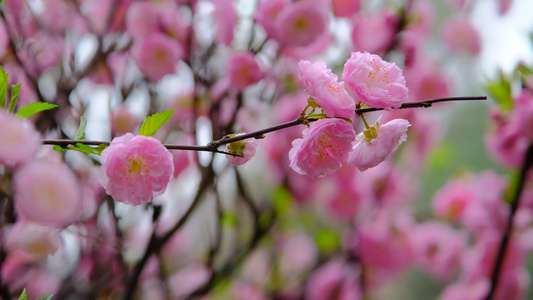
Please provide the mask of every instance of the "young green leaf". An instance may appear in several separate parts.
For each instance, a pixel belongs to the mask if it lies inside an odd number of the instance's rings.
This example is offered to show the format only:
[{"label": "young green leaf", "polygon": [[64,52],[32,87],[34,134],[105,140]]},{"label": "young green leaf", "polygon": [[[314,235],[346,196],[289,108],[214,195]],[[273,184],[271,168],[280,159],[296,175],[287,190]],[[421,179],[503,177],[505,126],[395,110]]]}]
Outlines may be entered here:
[{"label": "young green leaf", "polygon": [[45,110],[49,110],[54,108],[58,106],[57,105],[45,102],[38,102],[34,103],[31,103],[19,109],[16,115],[19,117],[24,118],[28,117],[32,115]]},{"label": "young green leaf", "polygon": [[76,143],[75,145],[76,146],[72,148],[72,150],[76,150],[84,153],[91,154],[97,154],[95,150],[92,148],[84,144],[80,143]]},{"label": "young green leaf", "polygon": [[81,116],[80,119],[80,124],[77,133],[75,137],[75,140],[85,140],[85,131],[87,123],[86,118],[83,116]]},{"label": "young green leaf", "polygon": [[139,135],[148,136],[154,136],[157,131],[162,125],[168,121],[174,112],[174,110],[170,110],[163,112],[154,114],[146,118],[141,127],[139,131]]},{"label": "young green leaf", "polygon": [[47,295],[43,297],[36,299],[39,300],[51,300],[53,295],[54,294],[51,294]]},{"label": "young green leaf", "polygon": [[6,106],[7,87],[7,83],[9,76],[9,74],[4,71],[2,67],[0,67],[0,107],[2,107],[2,108]]},{"label": "young green leaf", "polygon": [[8,111],[9,113],[13,112],[17,103],[20,91],[21,85],[21,83],[19,83],[15,85],[12,85],[11,94],[11,99],[9,104]]},{"label": "young green leaf", "polygon": [[27,300],[27,293],[25,287],[22,293],[19,298],[19,300]]},{"label": "young green leaf", "polygon": [[58,145],[55,145],[53,148],[53,150],[58,151],[65,151],[69,150],[68,148],[64,148]]}]

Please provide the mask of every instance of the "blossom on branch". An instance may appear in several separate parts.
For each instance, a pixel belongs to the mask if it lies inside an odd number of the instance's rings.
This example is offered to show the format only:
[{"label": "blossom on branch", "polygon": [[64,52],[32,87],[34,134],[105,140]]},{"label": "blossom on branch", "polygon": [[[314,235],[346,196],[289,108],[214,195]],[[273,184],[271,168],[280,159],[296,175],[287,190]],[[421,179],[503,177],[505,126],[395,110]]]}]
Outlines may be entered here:
[{"label": "blossom on branch", "polygon": [[[233,166],[243,165],[247,162],[255,155],[256,151],[257,141],[254,139],[247,139],[244,140],[233,142],[226,145],[226,151],[235,154],[242,155],[242,157],[236,156],[226,155],[229,164]],[[236,136],[241,135],[244,133],[233,135]]]},{"label": "blossom on branch", "polygon": [[313,64],[306,60],[301,60],[299,63],[299,79],[306,91],[321,108],[327,116],[332,117],[353,118],[355,114],[355,102],[344,88],[344,83],[338,81],[338,76],[332,73],[330,69],[326,67],[326,64],[322,62],[318,62]]},{"label": "blossom on branch", "polygon": [[400,68],[396,64],[387,62],[377,55],[368,53],[353,52],[344,66],[342,77],[348,88],[352,90],[361,102],[372,107],[388,109],[393,108],[398,108],[407,100],[408,94],[408,90],[405,79]]},{"label": "blossom on branch", "polygon": [[113,139],[109,147],[103,150],[101,155],[100,182],[105,189],[107,194],[112,196],[117,201],[132,205],[139,205],[148,202],[155,196],[160,195],[165,191],[169,181],[174,171],[173,158],[171,153],[156,138],[145,136],[134,136],[131,132],[124,135]]},{"label": "blossom on branch", "polygon": [[303,138],[292,141],[292,147],[289,153],[290,167],[299,174],[308,175],[313,178],[323,177],[338,170],[348,159],[349,153],[355,140],[355,131],[350,123],[340,119],[322,119],[310,124],[309,128],[304,129],[303,134]]},{"label": "blossom on branch", "polygon": [[369,168],[375,167],[380,163],[389,158],[399,145],[405,141],[407,137],[406,132],[410,124],[407,120],[401,119],[395,119],[382,125],[380,124],[378,118],[378,122],[362,132],[357,137],[358,142],[354,146],[349,158],[349,163],[357,167],[360,171],[364,171]]}]

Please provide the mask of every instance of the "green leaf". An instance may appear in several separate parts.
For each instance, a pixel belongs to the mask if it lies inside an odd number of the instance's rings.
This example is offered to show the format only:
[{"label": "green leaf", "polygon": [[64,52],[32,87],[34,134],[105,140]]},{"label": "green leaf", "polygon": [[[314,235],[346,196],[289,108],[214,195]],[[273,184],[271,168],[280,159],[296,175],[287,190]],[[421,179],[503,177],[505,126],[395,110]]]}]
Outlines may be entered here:
[{"label": "green leaf", "polygon": [[503,196],[503,201],[511,205],[512,205],[516,198],[518,190],[518,187],[520,179],[520,173],[518,172],[514,172],[509,182],[509,186],[507,190],[505,192]]},{"label": "green leaf", "polygon": [[221,217],[220,221],[221,225],[233,228],[237,227],[238,223],[238,218],[235,212],[229,212],[221,215]]},{"label": "green leaf", "polygon": [[148,136],[154,136],[158,129],[169,120],[174,112],[174,110],[170,110],[163,112],[154,114],[146,118],[141,127],[139,131],[139,135]]},{"label": "green leaf", "polygon": [[58,151],[65,151],[69,150],[68,148],[64,148],[58,145],[55,145],[53,148],[53,150]]},{"label": "green leaf", "polygon": [[54,294],[50,294],[48,295],[47,295],[36,300],[51,300],[53,295]]},{"label": "green leaf", "polygon": [[280,186],[274,191],[273,195],[273,199],[274,209],[276,213],[276,215],[282,215],[288,212],[292,209],[292,195],[288,189],[282,186]]},{"label": "green leaf", "polygon": [[45,102],[38,102],[34,103],[31,103],[19,109],[16,115],[22,118],[25,118],[42,111],[49,110],[54,108],[58,106],[57,105]]},{"label": "green leaf", "polygon": [[83,116],[81,116],[80,119],[80,124],[77,133],[75,137],[75,140],[85,140],[85,131],[87,124],[86,118]]},{"label": "green leaf", "polygon": [[7,87],[7,83],[9,76],[9,74],[5,72],[1,66],[0,67],[0,107],[2,107],[2,108],[6,106]]},{"label": "green leaf", "polygon": [[74,147],[70,150],[74,150],[89,154],[97,154],[97,152],[92,148],[84,144],[80,143],[76,143]]},{"label": "green leaf", "polygon": [[21,85],[21,83],[19,83],[15,85],[12,85],[11,94],[11,99],[9,105],[8,111],[9,113],[13,112],[17,103],[20,91]]},{"label": "green leaf", "polygon": [[19,300],[27,300],[27,293],[25,287],[22,293],[19,298]]},{"label": "green leaf", "polygon": [[104,144],[100,144],[99,146],[92,148],[96,153],[96,155],[100,156],[102,152],[105,148],[109,147],[109,145]]},{"label": "green leaf", "polygon": [[513,106],[511,95],[511,86],[510,81],[506,79],[502,71],[500,71],[499,80],[495,82],[490,83],[486,88],[491,95],[502,110],[508,111],[512,110]]},{"label": "green leaf", "polygon": [[339,235],[336,231],[328,229],[323,229],[319,231],[318,231],[314,238],[316,244],[320,252],[324,253],[328,253],[340,247],[340,239]]}]

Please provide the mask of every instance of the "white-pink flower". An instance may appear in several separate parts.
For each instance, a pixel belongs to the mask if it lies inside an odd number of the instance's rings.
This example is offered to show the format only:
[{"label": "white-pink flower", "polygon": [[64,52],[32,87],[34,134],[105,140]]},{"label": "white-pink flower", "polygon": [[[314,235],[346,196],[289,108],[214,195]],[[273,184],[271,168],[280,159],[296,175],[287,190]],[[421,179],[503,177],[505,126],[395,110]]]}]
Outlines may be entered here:
[{"label": "white-pink flower", "polygon": [[17,164],[23,163],[32,159],[36,153],[40,144],[39,135],[30,124],[7,113],[2,109],[0,109],[0,163],[9,166],[13,166]]},{"label": "white-pink flower", "polygon": [[395,119],[382,125],[380,124],[378,118],[378,122],[362,132],[357,137],[358,142],[354,146],[352,151],[350,154],[348,162],[356,167],[361,171],[374,167],[390,157],[400,144],[406,140],[407,136],[406,132],[410,124],[407,120],[401,119]]},{"label": "white-pink flower", "polygon": [[132,205],[139,205],[148,202],[155,196],[160,195],[165,191],[169,181],[174,171],[173,158],[172,154],[156,139],[152,137],[142,136],[135,136],[130,133],[113,139],[109,147],[102,152],[100,174],[99,180],[102,186],[106,189],[106,193],[110,195],[117,201]]},{"label": "white-pink flower", "polygon": [[13,179],[15,192],[15,210],[21,220],[32,221],[39,224],[57,227],[66,227],[72,224],[76,221],[81,203],[81,197],[82,193],[80,185],[74,172],[63,163],[50,162],[33,161],[24,165],[16,171]]},{"label": "white-pink flower", "polygon": [[290,167],[299,174],[308,175],[313,178],[323,177],[339,169],[348,159],[349,153],[355,140],[355,131],[350,123],[340,119],[322,119],[312,123],[303,132],[303,138],[292,141],[292,147],[289,153]]},{"label": "white-pink flower", "polygon": [[[226,145],[226,151],[230,153],[242,155],[242,157],[227,155],[226,156],[229,164],[233,166],[243,165],[247,162],[255,155],[256,151],[257,141],[254,139],[247,139],[244,140],[233,142]],[[242,133],[235,136],[242,135]]]},{"label": "white-pink flower", "polygon": [[321,62],[317,62],[313,64],[306,60],[301,60],[299,63],[299,79],[306,91],[321,108],[328,117],[339,117],[351,119],[355,114],[355,102],[353,99],[344,88],[344,83],[338,81],[338,76],[332,73],[330,69],[326,67],[325,63]]},{"label": "white-pink flower", "polygon": [[407,99],[408,95],[408,90],[405,79],[400,68],[396,64],[387,62],[377,55],[371,54],[367,52],[362,53],[358,52],[352,52],[351,56],[347,61],[344,66],[342,77],[348,88],[352,90],[361,102],[375,108],[382,108],[387,109],[400,107]]},{"label": "white-pink flower", "polygon": [[255,59],[255,57],[252,53],[243,51],[234,53],[229,59],[227,63],[227,71],[229,78],[231,86],[241,91],[250,85],[256,83],[264,77],[264,73],[259,66]]},{"label": "white-pink flower", "polygon": [[177,63],[184,55],[184,51],[182,46],[178,41],[160,33],[154,33],[144,38],[136,40],[131,50],[132,57],[145,76],[151,81],[156,82],[164,76],[166,75],[175,73],[175,68]]}]

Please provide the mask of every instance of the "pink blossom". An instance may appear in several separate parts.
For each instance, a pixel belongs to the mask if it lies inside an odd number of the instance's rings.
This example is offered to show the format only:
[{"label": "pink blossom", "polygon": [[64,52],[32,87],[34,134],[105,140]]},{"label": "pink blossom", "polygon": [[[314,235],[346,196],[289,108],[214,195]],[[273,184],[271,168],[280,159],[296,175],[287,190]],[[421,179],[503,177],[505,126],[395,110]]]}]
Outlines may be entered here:
[{"label": "pink blossom", "polygon": [[373,53],[380,53],[385,51],[392,45],[396,31],[398,17],[385,10],[384,10],[375,14],[364,16],[359,16],[353,19],[353,24],[352,39],[354,50],[359,52],[366,51]]},{"label": "pink blossom", "polygon": [[382,125],[380,124],[379,119],[376,124],[365,130],[357,136],[357,142],[354,146],[350,154],[348,162],[362,171],[376,166],[385,160],[391,157],[392,153],[407,139],[407,130],[410,124],[407,120],[401,119],[395,119]]},{"label": "pink blossom", "polygon": [[361,1],[359,0],[332,0],[332,6],[333,14],[337,17],[350,17],[352,16],[360,10],[361,6]]},{"label": "pink blossom", "polygon": [[411,239],[413,248],[415,261],[425,270],[437,279],[444,280],[450,279],[459,269],[461,262],[462,254],[466,249],[467,243],[466,236],[463,232],[456,231],[444,223],[434,222],[426,222],[415,227],[411,235]]},{"label": "pink blossom", "polygon": [[375,108],[398,108],[405,102],[408,96],[408,89],[406,86],[406,80],[402,74],[402,70],[393,63],[386,62],[376,55],[368,53],[353,52],[344,66],[342,77],[347,86],[353,91],[361,102]]},{"label": "pink blossom", "polygon": [[40,144],[39,135],[31,125],[18,118],[15,117],[4,110],[0,109],[0,136],[0,163],[9,166],[14,166],[28,161],[32,159],[36,153]]},{"label": "pink blossom", "polygon": [[507,13],[511,7],[513,2],[513,0],[499,0],[498,3],[498,11],[500,15],[503,15]]},{"label": "pink blossom", "polygon": [[477,55],[481,50],[481,39],[479,34],[476,28],[472,24],[469,20],[462,18],[451,18],[446,21],[443,25],[443,29],[442,34],[444,40],[453,51],[457,52],[461,51],[465,51],[473,55]]},{"label": "pink blossom", "polygon": [[211,0],[215,7],[214,17],[216,21],[217,25],[217,33],[215,37],[218,43],[230,46],[233,39],[234,33],[233,31],[237,21],[237,17],[235,11],[232,0]]},{"label": "pink blossom", "polygon": [[122,106],[113,110],[111,113],[111,130],[113,136],[122,135],[126,133],[131,132],[135,129],[135,127],[139,125],[139,121],[137,117],[130,112],[126,106]]},{"label": "pink blossom", "polygon": [[164,75],[176,73],[175,72],[176,65],[183,56],[184,52],[180,43],[163,34],[155,33],[138,40],[134,44],[131,50],[131,54],[139,68],[149,80],[154,82],[160,80]]},{"label": "pink blossom", "polygon": [[81,188],[74,172],[68,167],[62,163],[39,161],[33,161],[19,168],[14,176],[15,202],[15,209],[21,220],[32,221],[39,224],[57,227],[67,227],[76,221],[81,203]]},{"label": "pink blossom", "polygon": [[102,152],[101,159],[102,165],[100,168],[100,183],[106,189],[106,193],[112,196],[115,200],[132,205],[139,205],[150,201],[154,196],[161,195],[166,189],[168,183],[174,171],[172,154],[155,138],[144,136],[134,136],[131,132],[124,135],[113,139],[109,147]]},{"label": "pink blossom", "polygon": [[[243,165],[247,162],[255,155],[256,151],[257,141],[254,139],[248,139],[244,140],[233,142],[226,145],[226,152],[242,155],[243,157],[232,156],[230,155],[226,155],[229,164],[233,166]],[[236,136],[244,134],[244,133],[233,135]]]},{"label": "pink blossom", "polygon": [[318,4],[324,2],[306,0],[306,1],[293,2],[289,5],[285,7],[280,11],[276,21],[276,35],[282,45],[292,47],[306,46],[312,43],[327,30],[328,22],[327,16],[328,8]]},{"label": "pink blossom", "polygon": [[420,58],[410,67],[405,69],[405,76],[410,93],[409,98],[413,101],[420,101],[430,99],[449,97],[449,85],[447,80],[434,64],[429,61],[425,58]]},{"label": "pink blossom", "polygon": [[518,97],[514,99],[514,108],[511,114],[509,126],[517,130],[524,136],[528,139],[530,143],[533,143],[533,96],[529,90],[523,89],[521,93]]},{"label": "pink blossom", "polygon": [[347,161],[349,152],[355,140],[355,132],[351,124],[341,119],[322,119],[312,123],[303,132],[303,138],[292,141],[292,147],[289,153],[290,167],[299,174],[308,175],[313,178],[322,177],[331,173],[337,170]]},{"label": "pink blossom", "polygon": [[357,270],[349,264],[338,261],[332,261],[317,269],[311,276],[306,287],[305,293],[306,299],[313,300],[331,299],[344,300],[358,300],[362,297],[360,288],[358,284],[358,279]]},{"label": "pink blossom", "polygon": [[157,11],[152,2],[148,1],[138,1],[131,3],[127,11],[125,20],[127,32],[136,40],[142,39],[158,31],[158,16]]},{"label": "pink blossom", "polygon": [[26,222],[17,222],[9,231],[8,233],[3,232],[7,238],[5,241],[5,247],[11,255],[14,251],[28,255],[29,258],[38,260],[47,258],[48,255],[52,255],[62,246],[62,241],[58,230],[54,228],[39,226],[38,224]]},{"label": "pink blossom", "polygon": [[279,258],[279,263],[280,271],[287,277],[292,277],[297,276],[311,269],[318,259],[318,253],[316,245],[312,239],[305,234],[301,233],[289,236],[282,240],[280,250],[281,254]]},{"label": "pink blossom", "polygon": [[191,263],[181,270],[170,276],[168,280],[168,285],[172,294],[181,299],[193,292],[197,289],[203,286],[209,279],[211,272],[208,268],[201,264],[197,263]]},{"label": "pink blossom", "polygon": [[344,83],[340,83],[337,81],[338,77],[334,74],[326,66],[324,62],[319,62],[312,64],[306,60],[301,60],[299,63],[299,79],[308,94],[312,97],[316,104],[320,106],[324,112],[329,117],[340,117],[350,119],[355,115],[355,102],[344,88]]},{"label": "pink blossom", "polygon": [[436,192],[433,202],[433,210],[435,215],[449,221],[457,221],[463,218],[465,209],[475,197],[476,191],[475,187],[470,183],[461,179],[447,182],[446,185]]},{"label": "pink blossom", "polygon": [[356,250],[360,257],[364,266],[377,271],[383,272],[383,276],[392,276],[403,270],[412,263],[414,258],[410,235],[413,228],[413,221],[410,215],[402,210],[394,211],[382,211],[376,216],[359,225],[357,233],[358,235],[358,241]]},{"label": "pink blossom", "polygon": [[252,53],[243,51],[235,53],[230,57],[227,63],[227,73],[228,73],[231,86],[235,88],[240,91],[244,90],[246,87],[259,81],[264,77],[264,74],[257,63],[255,57]]},{"label": "pink blossom", "polygon": [[232,283],[231,290],[231,299],[238,300],[267,300],[267,297],[259,287],[255,285],[241,280],[237,280]]},{"label": "pink blossom", "polygon": [[447,286],[442,293],[439,298],[441,300],[482,300],[486,295],[489,291],[490,287],[489,279],[484,278],[471,282],[467,281],[463,281],[457,282]]},{"label": "pink blossom", "polygon": [[277,39],[277,18],[280,12],[285,7],[289,6],[289,0],[269,0],[267,1],[259,1],[255,17],[258,23],[262,26],[266,33],[268,37]]}]

